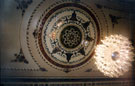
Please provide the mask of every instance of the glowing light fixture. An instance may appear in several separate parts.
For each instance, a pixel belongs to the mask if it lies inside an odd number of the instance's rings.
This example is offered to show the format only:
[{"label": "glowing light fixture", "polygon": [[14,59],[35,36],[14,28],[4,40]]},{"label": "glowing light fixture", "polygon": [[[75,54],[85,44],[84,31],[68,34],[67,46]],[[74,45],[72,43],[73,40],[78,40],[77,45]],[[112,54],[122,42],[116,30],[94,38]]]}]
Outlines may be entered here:
[{"label": "glowing light fixture", "polygon": [[133,52],[133,48],[130,41],[125,37],[121,35],[112,35],[108,37],[105,37],[105,39],[101,41],[102,43],[103,44],[97,45],[95,52],[95,57],[94,55],[95,63],[96,65],[100,72],[101,71],[105,76],[114,77],[118,77],[122,75],[129,70],[132,65],[131,66],[131,61],[132,63],[134,54]]}]

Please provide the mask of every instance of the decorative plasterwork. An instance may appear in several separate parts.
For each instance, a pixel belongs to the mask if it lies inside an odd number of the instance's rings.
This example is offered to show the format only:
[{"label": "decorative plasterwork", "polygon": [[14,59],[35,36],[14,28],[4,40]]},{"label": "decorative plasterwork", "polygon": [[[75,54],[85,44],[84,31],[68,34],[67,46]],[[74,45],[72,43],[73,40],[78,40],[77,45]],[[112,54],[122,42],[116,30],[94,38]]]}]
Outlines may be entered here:
[{"label": "decorative plasterwork", "polygon": [[[93,54],[94,46],[99,42],[100,36],[100,31],[98,22],[94,14],[86,7],[82,5],[73,3],[69,2],[71,3],[61,4],[63,3],[57,3],[57,5],[52,6],[41,15],[39,22],[41,24],[36,26],[40,26],[33,31],[35,32],[32,32],[34,39],[31,39],[30,32],[31,31],[29,27],[31,25],[29,25],[26,34],[27,32],[27,41],[28,47],[31,53],[34,58],[35,60],[38,59],[34,57],[32,52],[33,52],[36,50],[41,57],[42,55],[42,59],[54,68],[62,70],[62,71],[69,70],[71,71],[85,64],[89,61]],[[34,51],[31,46],[32,46],[31,40],[35,40],[37,50],[36,48]],[[33,18],[34,16],[35,15],[31,16]]]}]

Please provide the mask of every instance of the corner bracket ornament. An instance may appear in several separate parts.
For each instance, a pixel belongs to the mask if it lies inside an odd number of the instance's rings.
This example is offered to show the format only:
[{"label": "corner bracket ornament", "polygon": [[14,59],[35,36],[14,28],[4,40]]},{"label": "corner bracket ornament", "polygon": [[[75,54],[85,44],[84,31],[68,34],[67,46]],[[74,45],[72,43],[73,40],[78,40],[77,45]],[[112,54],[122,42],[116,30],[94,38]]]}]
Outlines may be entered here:
[{"label": "corner bracket ornament", "polygon": [[15,1],[17,4],[16,9],[19,10],[19,8],[22,12],[22,17],[24,15],[25,11],[28,7],[33,1],[34,0],[15,0]]},{"label": "corner bracket ornament", "polygon": [[117,24],[118,24],[118,20],[122,18],[122,17],[111,15],[113,14],[109,14],[110,19],[111,19],[113,29],[116,23]]},{"label": "corner bracket ornament", "polygon": [[19,62],[27,64],[29,63],[28,60],[27,61],[23,53],[22,49],[21,48],[19,54],[14,54],[15,58],[16,57],[13,61],[12,59],[11,62]]}]

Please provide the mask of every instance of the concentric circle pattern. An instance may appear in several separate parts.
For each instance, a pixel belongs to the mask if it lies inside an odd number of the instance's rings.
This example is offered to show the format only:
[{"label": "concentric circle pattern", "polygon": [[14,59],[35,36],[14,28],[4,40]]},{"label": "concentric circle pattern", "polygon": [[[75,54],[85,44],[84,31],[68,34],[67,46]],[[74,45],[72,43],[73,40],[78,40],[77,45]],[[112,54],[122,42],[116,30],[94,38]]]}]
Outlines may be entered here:
[{"label": "concentric circle pattern", "polygon": [[77,27],[73,26],[68,26],[66,27],[65,27],[61,33],[60,37],[61,41],[60,39],[61,43],[65,46],[64,47],[68,48],[72,48],[71,49],[76,47],[81,43],[82,37],[82,33],[81,32]]},{"label": "concentric circle pattern", "polygon": [[[36,8],[37,12],[34,11],[32,17],[33,18],[39,18],[38,23],[37,21],[36,29],[33,30],[33,27],[30,26],[33,24],[29,23],[28,28],[26,33],[27,35],[27,41],[28,47],[34,59],[40,64],[37,60],[38,60],[38,56],[37,58],[36,56],[40,55],[40,59],[42,58],[43,61],[53,67],[53,68],[65,70],[66,69],[74,70],[76,67],[76,69],[82,66],[87,63],[93,55],[94,53],[94,47],[98,42],[100,38],[100,33],[99,24],[92,9],[84,6],[86,5],[79,3],[74,3],[70,1],[69,2],[67,1],[66,3],[60,2],[62,3],[55,3],[53,4],[42,12],[40,17],[36,16],[39,11],[40,13],[41,7],[43,11],[44,5],[39,6],[39,8]],[[35,21],[31,19],[29,22],[34,21],[35,23]],[[33,40],[35,44],[32,44]],[[33,35],[33,39],[31,35],[31,34]],[[32,33],[30,34],[28,34],[28,33]]]}]

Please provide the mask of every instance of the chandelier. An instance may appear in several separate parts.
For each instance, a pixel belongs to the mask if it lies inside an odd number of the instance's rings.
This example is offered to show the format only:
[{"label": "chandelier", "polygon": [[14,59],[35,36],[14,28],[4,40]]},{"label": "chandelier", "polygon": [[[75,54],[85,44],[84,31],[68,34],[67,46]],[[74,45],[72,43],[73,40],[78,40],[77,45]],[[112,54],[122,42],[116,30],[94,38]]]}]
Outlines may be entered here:
[{"label": "chandelier", "polygon": [[95,63],[96,65],[98,70],[104,74],[105,76],[112,77],[118,77],[124,74],[125,73],[131,68],[134,54],[133,52],[133,48],[130,41],[125,37],[121,35],[112,35],[108,37],[104,37],[106,38],[100,42],[102,42],[102,44],[97,45],[95,52],[95,57],[94,55]]}]

